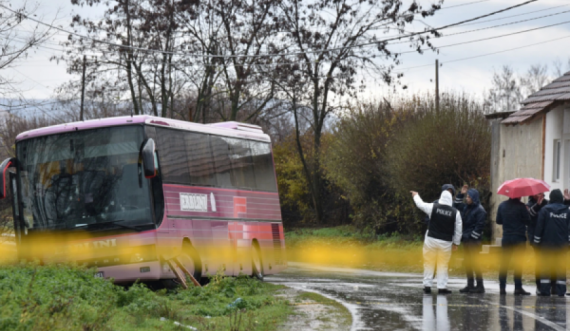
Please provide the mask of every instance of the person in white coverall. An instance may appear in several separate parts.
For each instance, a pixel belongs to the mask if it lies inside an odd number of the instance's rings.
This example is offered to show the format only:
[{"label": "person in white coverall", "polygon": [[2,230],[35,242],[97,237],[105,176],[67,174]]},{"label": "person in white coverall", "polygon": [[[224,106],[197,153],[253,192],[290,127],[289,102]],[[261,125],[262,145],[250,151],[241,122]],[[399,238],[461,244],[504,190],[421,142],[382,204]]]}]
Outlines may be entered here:
[{"label": "person in white coverall", "polygon": [[442,192],[438,203],[425,203],[416,191],[411,191],[414,201],[419,209],[426,213],[430,219],[429,225],[425,237],[423,249],[424,265],[424,277],[423,282],[425,294],[431,293],[431,286],[432,286],[436,262],[437,262],[437,280],[438,294],[448,294],[452,292],[447,289],[448,275],[448,264],[451,256],[452,250],[456,250],[461,241],[462,231],[462,221],[460,213],[456,208],[452,207],[452,195],[446,190]]}]

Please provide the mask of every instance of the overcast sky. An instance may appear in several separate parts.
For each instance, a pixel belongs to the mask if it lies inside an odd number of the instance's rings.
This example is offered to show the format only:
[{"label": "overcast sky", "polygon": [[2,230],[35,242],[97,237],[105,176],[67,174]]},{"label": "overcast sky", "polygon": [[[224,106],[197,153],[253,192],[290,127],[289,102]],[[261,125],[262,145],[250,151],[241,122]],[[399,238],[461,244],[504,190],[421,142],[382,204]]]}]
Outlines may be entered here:
[{"label": "overcast sky", "polygon": [[[443,48],[437,54],[427,50],[422,56],[416,53],[402,55],[402,64],[395,70],[402,71],[405,75],[401,82],[409,87],[400,93],[412,93],[434,91],[434,63],[437,58],[442,64],[440,71],[440,90],[445,91],[465,92],[479,97],[488,88],[494,70],[498,70],[504,65],[511,65],[516,72],[523,74],[532,64],[547,64],[552,67],[552,63],[557,60],[567,63],[570,56],[570,0],[540,0],[530,4],[496,15],[462,26],[444,30],[442,38],[433,40],[434,45],[441,46],[487,38],[512,33],[559,23],[568,22],[560,25],[490,40]],[[53,97],[55,88],[70,79],[64,64],[49,61],[50,57],[61,53],[44,47],[32,52],[16,64],[14,68],[1,72],[4,77],[11,77],[17,81],[16,87],[20,88],[27,99],[41,99]],[[415,23],[406,30],[421,31],[426,25],[437,27],[467,19],[524,2],[524,0],[445,0],[443,9],[434,16]],[[69,29],[69,22],[74,12],[95,17],[102,15],[103,8],[82,8],[70,5],[70,0],[48,0],[38,3],[38,18],[50,23],[57,15],[56,25]],[[369,82],[366,97],[380,97],[392,90],[384,84]],[[62,33],[55,35],[45,46],[56,49],[62,49],[57,43],[67,36]],[[454,33],[516,22],[521,20],[529,21],[452,36],[444,36]],[[14,8],[19,6],[21,0],[7,0]],[[407,50],[405,46],[392,46],[392,51]],[[532,18],[553,14],[558,15],[537,19]],[[487,56],[482,55],[501,51],[505,52]],[[460,60],[468,57],[477,57],[472,59]],[[423,0],[424,5],[431,2]],[[523,47],[517,50],[506,50]]]}]

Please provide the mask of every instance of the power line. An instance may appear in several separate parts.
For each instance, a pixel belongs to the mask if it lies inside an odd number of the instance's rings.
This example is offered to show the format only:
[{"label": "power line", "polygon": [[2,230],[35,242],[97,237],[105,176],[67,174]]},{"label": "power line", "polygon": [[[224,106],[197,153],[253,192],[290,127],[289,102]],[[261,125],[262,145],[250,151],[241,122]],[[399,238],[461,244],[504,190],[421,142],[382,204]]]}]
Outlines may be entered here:
[{"label": "power line", "polygon": [[475,1],[467,3],[459,4],[446,7],[443,7],[439,10],[449,9],[459,7],[461,7],[474,4],[490,1],[491,0],[478,0],[480,1]]},{"label": "power line", "polygon": [[[549,25],[515,32],[501,35],[484,38],[462,42],[445,45],[436,47],[438,49],[451,47],[490,40],[511,36],[534,31],[544,29],[551,27],[570,23],[570,21],[566,21],[562,22]],[[296,64],[294,63],[273,63],[271,64],[258,64],[259,66],[263,66],[289,64]],[[413,51],[397,52],[400,56],[402,54],[415,53],[418,51],[413,49]],[[433,63],[428,65],[422,65],[416,67],[433,66]],[[521,47],[523,48],[536,45],[534,44],[530,45]],[[552,40],[552,41],[566,38],[568,37],[561,38]],[[420,49],[423,50],[430,50],[431,48]],[[499,54],[506,51],[500,51]],[[518,47],[513,49],[519,49]],[[488,53],[491,54],[496,54],[494,53]],[[411,68],[416,68],[415,66]],[[447,61],[448,64],[450,61]]]},{"label": "power line", "polygon": [[23,76],[34,82],[39,85],[47,89],[51,88],[31,78],[25,74],[24,74],[18,70],[14,68],[10,68],[13,70],[17,72]]},{"label": "power line", "polygon": [[[482,28],[448,34],[438,37],[441,38],[453,36],[480,31],[497,28],[531,21],[563,14],[570,12],[570,10],[565,10],[567,11],[558,12],[551,14],[535,17],[523,20],[516,21],[500,24]],[[36,47],[52,50],[60,52],[66,52],[70,49],[58,49],[49,47],[42,45],[36,45]],[[399,42],[390,43],[389,45],[402,44],[407,44],[407,41],[403,41]],[[60,45],[53,43],[49,43],[53,45],[60,46]],[[407,53],[413,53],[417,51],[404,52]],[[560,7],[567,6],[569,5],[563,5],[554,8]],[[102,54],[105,52],[99,52],[96,54]],[[23,40],[23,39],[15,37],[13,38]],[[544,10],[540,10],[535,12],[545,11]],[[450,47],[448,46],[441,46],[444,47]],[[520,16],[519,14],[514,16]],[[429,50],[428,48],[424,50]],[[403,54],[402,52],[398,54]],[[240,66],[239,64],[235,66]]]},{"label": "power line", "polygon": [[480,21],[469,23],[463,24],[463,26],[474,25],[491,22],[494,21],[502,20],[510,18],[522,16],[540,12],[547,11],[562,7],[566,7],[570,5],[570,4],[564,4],[566,5],[561,5],[544,9],[533,11],[527,12],[525,13],[508,16],[492,19]]},{"label": "power line", "polygon": [[[535,31],[551,27],[570,23],[570,21],[565,21],[563,22],[557,23],[545,26],[524,30],[506,34],[490,37],[473,40],[462,42],[456,43],[440,46],[434,47],[438,49],[451,47],[468,44],[478,42],[496,39],[509,36],[521,34],[523,33]],[[412,51],[399,52],[398,54],[416,53],[418,51],[416,50]],[[432,48],[425,48],[420,50],[429,50]]]},{"label": "power line", "polygon": [[[545,41],[526,45],[499,51],[482,54],[468,57],[455,59],[443,62],[441,62],[441,65],[448,63],[452,63],[457,62],[489,56],[493,55],[521,49],[544,44],[564,39],[570,38],[570,35],[564,37],[552,39]],[[398,69],[393,72],[402,72],[407,70],[425,67],[433,67],[433,63],[429,63],[431,64],[427,64]]]},{"label": "power line", "polygon": [[[263,54],[251,55],[247,54],[241,55],[216,55],[194,54],[180,54],[190,57],[228,58],[247,58],[270,57],[277,57],[299,55],[319,53],[332,52],[352,48],[356,48],[365,46],[376,45],[387,42],[429,33],[464,24],[494,15],[538,1],[539,0],[528,0],[528,1],[480,16],[428,30],[372,42],[343,47],[334,48],[322,50],[302,51],[280,54]],[[121,48],[149,52],[154,52],[175,55],[180,53],[178,52],[155,50],[138,47],[121,45],[106,41],[96,39],[84,36],[77,33],[66,30],[17,12],[1,4],[0,7],[12,12],[20,15],[24,18],[26,18],[35,22],[62,32],[95,42]]]},{"label": "power line", "polygon": [[9,111],[18,111],[39,110],[39,107],[41,107],[61,103],[58,101],[47,101],[39,103],[35,104],[31,103],[26,103],[22,104],[22,103],[16,105],[2,104],[0,102],[0,107],[5,107]]},{"label": "power line", "polygon": [[[440,38],[458,35],[475,32],[491,29],[507,26],[516,24],[535,20],[543,18],[555,16],[570,12],[570,10],[566,10],[568,11],[564,11],[542,16],[527,19],[523,20],[515,21],[501,24],[482,28],[464,31],[462,31],[441,36]],[[408,43],[404,41],[405,42],[400,42],[390,43],[392,44],[390,45]]]},{"label": "power line", "polygon": [[[549,25],[515,32],[496,36],[484,38],[462,42],[445,45],[436,47],[438,49],[451,47],[490,40],[506,37],[539,30],[551,27],[570,23],[570,21],[565,21],[563,22],[557,23]],[[287,65],[296,64],[297,62],[279,62],[277,63],[257,64],[254,66],[272,66]],[[398,52],[399,55],[403,54],[416,53],[417,49],[412,51]],[[431,48],[420,49],[423,50],[430,50]],[[215,65],[205,65],[208,66],[217,66]],[[234,66],[240,66],[239,64]],[[39,82],[35,82],[41,85]],[[472,30],[468,32],[473,32]]]},{"label": "power line", "polygon": [[[453,36],[463,34],[475,32],[507,26],[530,21],[548,17],[556,16],[570,12],[570,10],[555,13],[522,20],[511,22],[501,24],[482,28],[454,33],[441,36],[440,38]],[[460,43],[453,44],[441,46],[435,48],[444,48],[475,42],[484,41],[490,39],[498,38],[512,35],[537,30],[535,29],[531,29],[510,34],[502,35],[490,38],[485,38],[477,40]],[[274,66],[288,64],[294,64],[297,62],[287,62],[283,63],[275,63],[261,64],[264,66]],[[67,50],[60,49],[56,49],[44,46],[38,46],[43,48],[64,52]],[[414,53],[418,51],[405,51],[397,54]],[[406,42],[396,42],[394,43],[390,43],[389,45],[401,44]],[[217,65],[205,65],[210,67],[214,67]],[[536,28],[539,29],[545,28],[551,26],[545,26],[547,27]],[[429,50],[432,48],[426,48],[425,50]],[[236,66],[246,66],[237,64]],[[98,53],[102,55],[102,52]],[[553,26],[558,24],[554,24]]]}]

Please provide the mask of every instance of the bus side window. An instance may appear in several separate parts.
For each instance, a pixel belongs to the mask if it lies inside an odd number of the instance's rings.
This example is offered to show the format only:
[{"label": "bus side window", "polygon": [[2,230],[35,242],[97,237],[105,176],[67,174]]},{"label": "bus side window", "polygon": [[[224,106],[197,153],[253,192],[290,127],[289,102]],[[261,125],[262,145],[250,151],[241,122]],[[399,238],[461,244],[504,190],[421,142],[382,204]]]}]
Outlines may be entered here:
[{"label": "bus side window", "polygon": [[159,143],[160,158],[161,164],[161,171],[164,181],[168,183],[175,183],[186,184],[190,183],[190,179],[187,155],[187,149],[183,131],[168,129],[156,128],[156,131]]},{"label": "bus side window", "polygon": [[263,191],[276,192],[276,181],[271,150],[269,143],[250,141],[251,151],[253,160],[257,190]]},{"label": "bus side window", "polygon": [[228,188],[233,188],[230,177],[231,166],[231,162],[229,156],[230,149],[228,144],[223,137],[211,135],[210,140],[214,162],[214,166],[216,177],[217,187]]},{"label": "bus side window", "polygon": [[250,147],[249,141],[240,139],[226,138],[230,148],[231,176],[231,181],[233,186],[238,188],[255,190],[256,186],[254,170]]},{"label": "bus side window", "polygon": [[200,186],[209,186],[216,187],[216,180],[213,161],[212,158],[212,151],[210,145],[210,136],[206,134],[187,132],[185,135],[186,145],[189,149],[187,151],[189,163],[190,175],[190,184]]}]

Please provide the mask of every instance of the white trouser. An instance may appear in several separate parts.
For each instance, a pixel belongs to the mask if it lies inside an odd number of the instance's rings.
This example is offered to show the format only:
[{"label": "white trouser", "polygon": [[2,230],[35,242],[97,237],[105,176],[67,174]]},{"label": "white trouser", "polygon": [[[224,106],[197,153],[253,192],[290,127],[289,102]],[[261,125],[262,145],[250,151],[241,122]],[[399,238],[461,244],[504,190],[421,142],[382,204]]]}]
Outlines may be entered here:
[{"label": "white trouser", "polygon": [[423,296],[423,330],[450,331],[450,324],[448,314],[448,306],[447,297],[443,295],[438,295],[437,298],[436,309],[436,313],[434,317],[433,296],[429,295]]},{"label": "white trouser", "polygon": [[424,287],[431,287],[433,282],[434,270],[437,262],[437,289],[445,289],[448,281],[448,264],[451,256],[452,248],[452,242],[433,238],[426,235],[425,237],[423,249],[424,265],[424,276],[423,283]]}]

